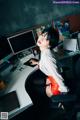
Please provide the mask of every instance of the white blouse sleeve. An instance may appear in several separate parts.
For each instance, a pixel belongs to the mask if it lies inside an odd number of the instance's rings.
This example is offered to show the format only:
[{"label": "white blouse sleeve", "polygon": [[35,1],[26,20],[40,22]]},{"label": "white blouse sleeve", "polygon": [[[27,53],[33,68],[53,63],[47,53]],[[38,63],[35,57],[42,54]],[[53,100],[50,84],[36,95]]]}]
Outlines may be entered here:
[{"label": "white blouse sleeve", "polygon": [[64,84],[63,80],[64,80],[60,74],[59,75],[58,69],[56,65],[55,59],[48,56],[45,56],[45,58],[41,60],[39,64],[40,64],[40,69],[48,76],[52,76],[59,85],[60,87],[60,91],[65,92],[63,91],[67,92],[67,89]]}]

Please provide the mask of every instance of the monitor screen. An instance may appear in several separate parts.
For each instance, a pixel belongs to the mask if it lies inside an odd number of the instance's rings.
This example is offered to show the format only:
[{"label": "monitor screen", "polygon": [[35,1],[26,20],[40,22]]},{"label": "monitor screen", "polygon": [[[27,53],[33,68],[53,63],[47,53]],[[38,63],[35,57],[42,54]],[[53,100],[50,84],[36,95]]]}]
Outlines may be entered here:
[{"label": "monitor screen", "polygon": [[64,50],[76,52],[74,51],[78,50],[78,46],[77,39],[65,39],[63,42],[63,46]]},{"label": "monitor screen", "polygon": [[7,59],[11,54],[11,52],[12,52],[8,42],[6,38],[7,37],[0,37],[0,61],[4,59],[3,58]]},{"label": "monitor screen", "polygon": [[80,31],[78,34],[78,45],[80,51]]},{"label": "monitor screen", "polygon": [[8,38],[9,43],[13,53],[16,54],[22,51],[33,47],[37,45],[36,44],[34,36],[32,29],[31,31],[28,31],[15,35]]}]

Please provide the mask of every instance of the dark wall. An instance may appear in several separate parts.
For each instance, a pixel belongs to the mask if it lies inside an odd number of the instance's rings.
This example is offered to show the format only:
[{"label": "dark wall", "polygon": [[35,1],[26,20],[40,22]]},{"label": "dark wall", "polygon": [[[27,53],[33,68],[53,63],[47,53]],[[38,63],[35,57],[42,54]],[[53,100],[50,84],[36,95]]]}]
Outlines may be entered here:
[{"label": "dark wall", "polygon": [[53,19],[59,18],[69,14],[77,14],[79,13],[80,15],[80,6],[78,5],[55,5],[53,4],[53,0],[0,0],[0,35],[5,34],[10,34],[30,28],[36,25],[47,23],[51,21]]}]

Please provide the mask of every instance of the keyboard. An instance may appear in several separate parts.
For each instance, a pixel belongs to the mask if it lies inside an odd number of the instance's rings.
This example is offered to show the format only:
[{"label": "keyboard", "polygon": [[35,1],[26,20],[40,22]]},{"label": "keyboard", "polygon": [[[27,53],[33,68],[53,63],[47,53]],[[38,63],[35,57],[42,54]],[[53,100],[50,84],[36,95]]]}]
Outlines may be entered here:
[{"label": "keyboard", "polygon": [[6,68],[10,66],[10,63],[6,62],[2,63],[0,66],[0,70],[4,70]]}]

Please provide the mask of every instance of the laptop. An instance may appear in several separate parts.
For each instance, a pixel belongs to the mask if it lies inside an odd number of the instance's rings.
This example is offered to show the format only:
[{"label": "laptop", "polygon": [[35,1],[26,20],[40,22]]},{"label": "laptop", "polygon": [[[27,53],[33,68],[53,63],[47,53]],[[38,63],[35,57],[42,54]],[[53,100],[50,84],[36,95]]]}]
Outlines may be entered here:
[{"label": "laptop", "polygon": [[9,112],[14,110],[20,107],[19,101],[17,95],[16,91],[12,91],[12,92],[6,94],[2,96],[0,96],[0,112]]}]

